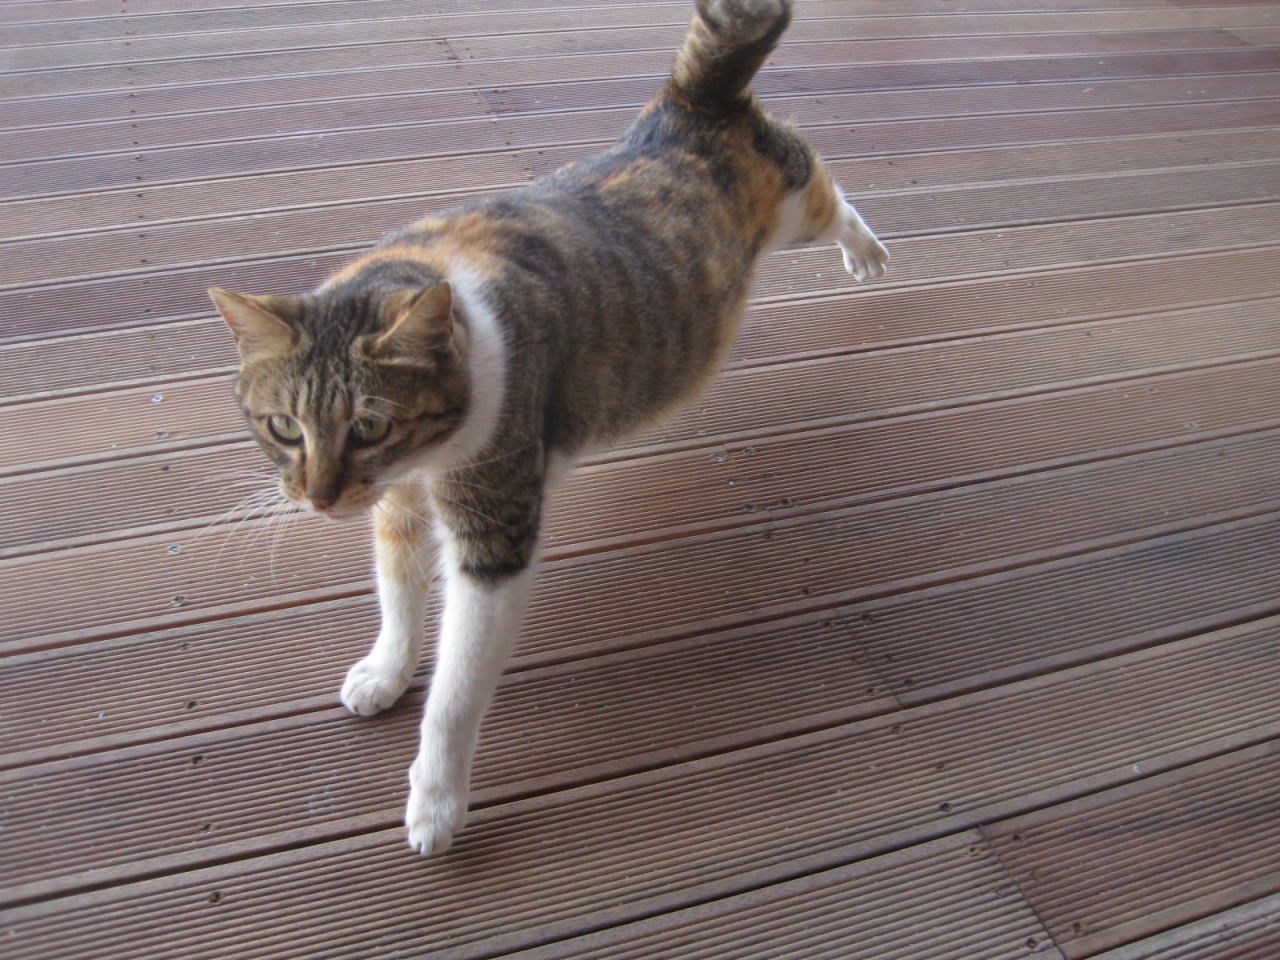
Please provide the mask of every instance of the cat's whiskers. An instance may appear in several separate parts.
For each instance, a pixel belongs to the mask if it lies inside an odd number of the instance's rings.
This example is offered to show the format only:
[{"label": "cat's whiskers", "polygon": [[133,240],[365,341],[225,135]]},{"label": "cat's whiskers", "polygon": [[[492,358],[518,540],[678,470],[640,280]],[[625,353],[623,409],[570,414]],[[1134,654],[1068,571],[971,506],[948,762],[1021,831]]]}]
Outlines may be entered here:
[{"label": "cat's whiskers", "polygon": [[301,515],[301,511],[285,509],[284,508],[292,505],[285,501],[274,508],[267,516],[262,530],[271,529],[272,533],[268,551],[268,570],[272,584],[276,584],[275,567],[275,561],[280,541],[285,530],[291,522]]},{"label": "cat's whiskers", "polygon": [[200,531],[192,540],[198,540],[216,527],[224,527],[226,531],[214,560],[214,569],[219,567],[223,553],[233,540],[239,538],[250,522],[256,520],[263,521],[256,526],[249,528],[249,535],[243,539],[240,553],[242,557],[260,538],[264,530],[271,522],[270,518],[283,512],[297,512],[297,508],[281,492],[277,484],[273,482],[270,488],[251,493]]}]

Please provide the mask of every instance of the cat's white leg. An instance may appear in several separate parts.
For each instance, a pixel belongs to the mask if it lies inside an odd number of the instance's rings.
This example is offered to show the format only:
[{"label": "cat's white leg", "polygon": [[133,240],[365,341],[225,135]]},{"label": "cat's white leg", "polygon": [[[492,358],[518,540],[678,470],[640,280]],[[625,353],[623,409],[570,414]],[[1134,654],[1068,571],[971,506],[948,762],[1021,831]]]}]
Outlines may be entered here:
[{"label": "cat's white leg", "polygon": [[[466,820],[472,766],[477,746],[481,722],[516,642],[534,584],[538,553],[537,536],[530,546],[527,565],[517,573],[499,578],[475,578],[462,570],[459,563],[460,551],[443,523],[438,528],[445,579],[444,604],[436,652],[436,664],[422,721],[419,752],[409,770],[410,792],[405,816],[409,843],[421,855],[445,852]],[[572,467],[571,457],[557,452],[549,455],[545,465],[539,516],[545,516],[551,499]]]},{"label": "cat's white leg", "polygon": [[452,548],[445,546],[445,598],[435,666],[422,723],[419,752],[409,771],[410,789],[406,818],[409,844],[422,855],[444,852],[465,823],[471,772],[481,722],[516,640],[534,581],[533,563],[517,574],[494,581],[479,580],[461,571],[454,561]]},{"label": "cat's white leg", "polygon": [[838,230],[834,238],[842,250],[845,268],[861,282],[881,278],[885,273],[889,256],[888,252],[852,205],[839,195],[840,209],[837,216]]},{"label": "cat's white leg", "polygon": [[405,691],[418,667],[423,643],[425,610],[430,586],[432,539],[421,490],[415,483],[393,487],[376,507],[374,516],[377,584],[382,626],[370,653],[349,670],[339,696],[346,707],[354,713],[369,717],[391,706]]}]

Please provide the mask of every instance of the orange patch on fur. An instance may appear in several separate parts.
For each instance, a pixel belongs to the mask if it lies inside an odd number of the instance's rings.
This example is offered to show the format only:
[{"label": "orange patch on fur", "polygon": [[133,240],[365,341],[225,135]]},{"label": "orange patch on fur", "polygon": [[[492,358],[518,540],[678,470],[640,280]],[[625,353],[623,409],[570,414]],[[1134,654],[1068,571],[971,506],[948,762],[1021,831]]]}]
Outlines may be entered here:
[{"label": "orange patch on fur", "polygon": [[383,499],[388,502],[374,513],[375,546],[378,568],[387,572],[395,581],[412,582],[422,574],[420,553],[426,544],[429,532],[424,518],[428,509],[418,488],[411,485],[392,486]]},{"label": "orange patch on fur", "polygon": [[817,162],[813,175],[808,184],[804,187],[803,202],[805,221],[802,227],[802,239],[809,240],[824,235],[834,224],[840,209],[839,197],[829,175],[824,166]]}]

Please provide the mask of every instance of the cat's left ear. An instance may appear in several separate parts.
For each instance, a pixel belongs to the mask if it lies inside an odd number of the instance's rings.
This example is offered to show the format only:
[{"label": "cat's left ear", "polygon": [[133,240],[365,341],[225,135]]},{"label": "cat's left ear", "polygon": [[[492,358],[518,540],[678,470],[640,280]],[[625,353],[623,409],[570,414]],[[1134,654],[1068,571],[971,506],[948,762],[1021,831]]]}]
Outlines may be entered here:
[{"label": "cat's left ear", "polygon": [[234,293],[212,286],[207,292],[235,337],[242,359],[273,355],[285,355],[293,350],[298,340],[297,330],[286,320],[294,314],[292,299],[285,297],[257,297]]},{"label": "cat's left ear", "polygon": [[454,333],[452,288],[448,281],[443,281],[422,290],[404,291],[391,296],[383,306],[383,314],[388,324],[385,330],[368,348],[369,355],[375,359],[395,363],[420,363],[429,359],[432,355],[446,350],[453,344]]}]

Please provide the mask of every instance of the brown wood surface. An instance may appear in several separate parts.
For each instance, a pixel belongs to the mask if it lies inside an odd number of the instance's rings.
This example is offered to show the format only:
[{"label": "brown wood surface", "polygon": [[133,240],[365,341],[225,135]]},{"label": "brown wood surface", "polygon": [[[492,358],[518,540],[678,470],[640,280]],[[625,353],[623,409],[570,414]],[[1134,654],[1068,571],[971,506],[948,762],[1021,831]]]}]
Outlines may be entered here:
[{"label": "brown wood surface", "polygon": [[424,680],[382,719],[358,720],[337,705],[336,687],[377,629],[367,530],[271,513],[248,498],[271,481],[231,402],[235,350],[203,294],[211,283],[258,292],[305,290],[388,228],[461,200],[528,180],[609,141],[659,81],[690,12],[682,1],[287,0],[3,0],[0,40],[0,706],[0,953],[12,958],[707,958],[1272,960],[1280,946],[1280,855],[1276,854],[1280,657],[1280,4],[1266,0],[972,0],[798,0],[795,26],[756,84],[772,109],[802,126],[894,255],[885,281],[857,288],[832,249],[786,250],[766,262],[728,368],[698,404],[579,467],[552,512],[545,563],[520,646],[484,728],[470,826],[446,858],[419,861],[398,826]]}]

